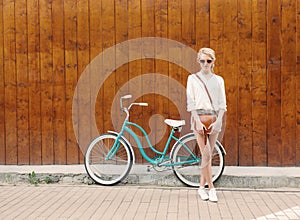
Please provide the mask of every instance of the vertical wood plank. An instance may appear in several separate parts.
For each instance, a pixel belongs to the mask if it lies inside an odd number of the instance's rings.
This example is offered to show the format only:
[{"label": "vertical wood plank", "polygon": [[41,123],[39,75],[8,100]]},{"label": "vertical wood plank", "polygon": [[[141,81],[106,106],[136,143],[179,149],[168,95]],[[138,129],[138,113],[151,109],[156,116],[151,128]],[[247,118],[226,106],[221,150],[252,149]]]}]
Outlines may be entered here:
[{"label": "vertical wood plank", "polygon": [[41,164],[41,147],[42,143],[41,134],[41,98],[40,94],[41,90],[40,83],[40,72],[39,68],[40,64],[39,59],[39,21],[38,0],[27,0],[27,8],[28,42],[28,64],[29,90],[29,115],[30,151],[30,164]]},{"label": "vertical wood plank", "polygon": [[[153,0],[147,1],[149,0],[141,0],[142,32],[142,37],[151,37],[155,36],[155,20],[154,22],[155,14],[155,1]],[[150,118],[155,112],[155,94],[147,94],[143,97],[143,101],[148,103],[147,111],[143,111],[143,119],[142,126],[149,135],[151,142],[154,143],[155,139],[154,135],[155,131],[150,129]],[[155,71],[155,65],[153,59],[142,59],[142,74],[152,73],[156,72]],[[149,88],[154,89],[155,87],[155,78],[154,73],[152,76],[146,79],[142,76],[142,89],[144,90]],[[143,45],[149,52],[152,45],[148,43]],[[151,151],[148,147],[144,150],[151,158],[152,154]],[[142,146],[148,146],[145,141]],[[150,56],[145,52],[144,52],[145,56]],[[153,52],[154,54],[154,51],[150,51]],[[153,49],[154,50],[154,46]]]},{"label": "vertical wood plank", "polygon": [[29,164],[29,120],[28,116],[29,106],[29,99],[28,78],[27,55],[27,18],[27,12],[26,10],[27,6],[25,0],[15,1],[15,10],[16,20],[15,24],[16,28],[16,63],[17,85],[17,132],[18,154],[18,164]]},{"label": "vertical wood plank", "polygon": [[[168,108],[169,118],[174,119],[181,119],[185,120],[187,125],[181,132],[176,134],[178,137],[184,135],[190,131],[189,125],[190,121],[190,115],[186,114],[187,118],[183,118],[180,112],[175,103],[179,103],[184,111],[186,111],[186,91],[184,90],[182,91],[180,87],[174,86],[173,81],[181,85],[186,89],[186,84],[189,73],[180,66],[183,60],[182,47],[174,48],[169,49],[169,56],[176,55],[176,63],[169,62],[168,69],[169,67],[169,78],[170,78],[168,87],[169,97],[171,97],[174,102],[169,101]],[[182,4],[182,0],[169,0],[168,3],[168,16],[167,20],[168,24],[167,28],[168,38],[176,41],[181,42],[182,36],[181,28],[182,14],[181,10]],[[167,131],[169,132],[172,130],[168,126]],[[198,44],[197,32],[196,34],[196,41]]]},{"label": "vertical wood plank", "polygon": [[[181,12],[182,0],[169,0],[168,3],[168,17],[167,21],[168,23],[167,28],[168,38],[180,42],[181,40],[181,21],[182,17]],[[169,77],[179,83],[186,87],[186,81],[183,81],[183,70],[176,64],[169,63],[168,67],[169,69]],[[181,103],[185,105],[186,101],[186,94],[181,94],[182,92],[177,87],[173,87],[169,82],[168,88],[170,97],[174,97],[174,102]],[[173,105],[173,103],[169,102],[169,110],[168,110],[170,118],[179,119],[179,113],[177,109]],[[174,51],[169,51],[169,53],[177,53],[177,63],[181,63],[182,59],[182,55],[181,48],[174,48]]]},{"label": "vertical wood plank", "polygon": [[[102,26],[103,30],[102,34],[103,38],[103,50],[107,49],[115,45],[115,18],[114,14],[115,8],[114,1],[106,0],[102,0]],[[104,123],[104,131],[111,129],[113,129],[112,122],[112,99],[115,95],[116,91],[115,92],[116,74],[114,70],[106,80],[103,87],[104,93],[102,104],[105,109],[103,117]],[[115,66],[115,56],[110,60],[104,60],[103,65],[104,71],[111,66]]]},{"label": "vertical wood plank", "polygon": [[[218,75],[223,76],[227,76],[227,69],[224,69],[224,55],[225,51],[223,50],[224,44],[224,26],[228,24],[223,20],[229,18],[229,24],[233,23],[230,20],[231,16],[227,16],[227,14],[230,15],[236,11],[237,5],[236,7],[237,1],[231,1],[231,6],[226,13],[224,9],[225,1],[217,0],[210,0],[209,5],[210,3],[210,27],[209,25],[210,47],[216,52],[216,59],[215,63],[214,72]],[[233,145],[238,142],[229,142],[227,147],[230,151],[235,149]],[[225,127],[220,134],[218,138],[220,140],[224,138]],[[223,122],[226,124],[226,121],[225,121],[227,113],[225,113]],[[228,81],[227,82],[225,77],[225,89],[226,89]],[[234,156],[228,160],[234,160],[236,156]],[[235,136],[233,135],[229,138],[234,138]],[[234,31],[236,27],[232,27]],[[232,122],[237,120],[236,118]],[[237,125],[234,125],[235,129]],[[235,17],[237,16],[233,16],[233,18]],[[226,125],[223,126],[226,127]],[[231,112],[231,107],[230,110]],[[230,124],[229,127],[230,129]],[[226,136],[225,139],[226,141]],[[223,143],[224,145],[224,140]]]},{"label": "vertical wood plank", "polygon": [[[128,38],[131,39],[140,38],[142,33],[141,8],[141,2],[136,0],[128,0]],[[139,59],[129,63],[128,72],[129,70],[129,80],[130,80],[136,77],[141,77],[142,73],[142,63],[141,59]],[[131,119],[135,122],[141,124],[143,116],[143,108],[133,108],[131,112]],[[129,92],[135,94],[136,91],[142,91],[142,80],[132,82],[129,85]],[[142,52],[133,47],[137,45],[130,44],[129,59],[138,55],[142,56]],[[140,153],[133,140],[131,138],[130,141],[132,140],[133,145],[133,149],[136,157],[136,161],[140,163],[142,161],[142,157]],[[139,99],[138,101],[143,101]]]},{"label": "vertical wood plank", "polygon": [[[165,97],[157,94],[156,92],[154,102],[156,114],[159,114],[162,118],[155,121],[155,137],[156,149],[163,151],[168,137],[168,129],[169,129],[166,125],[163,120],[169,117],[169,103],[168,101],[169,97]],[[155,23],[155,37],[167,38],[168,28],[168,6],[166,1],[160,0],[156,0],[155,3],[155,19],[154,17]],[[156,50],[155,55],[156,56],[155,63],[155,73],[164,75],[168,77],[168,68],[169,64],[165,61],[159,59],[163,55],[161,54],[166,54],[168,50],[167,45],[161,42],[162,41],[157,41],[155,46]],[[160,90],[164,94],[168,94],[168,88],[165,83],[156,78],[155,83],[155,91]]]},{"label": "vertical wood plank", "polygon": [[181,3],[182,11],[182,39],[183,43],[195,49],[196,43],[196,39],[195,41],[196,36],[195,29],[195,1],[188,1],[182,0],[182,5]]},{"label": "vertical wood plank", "polygon": [[[128,9],[127,11],[128,5],[127,0],[117,0],[119,1],[115,1],[115,26],[116,44],[122,43],[128,39]],[[128,82],[129,77],[128,70],[128,64],[125,64],[117,69],[116,70],[116,76],[115,81],[116,79],[116,84],[115,87],[117,93],[123,85]],[[116,130],[120,130],[123,122],[124,118],[121,111],[120,112],[120,107],[118,104],[113,110],[113,117],[117,118],[116,122],[115,127]],[[128,60],[129,57],[128,51],[123,51],[117,50],[116,53],[116,63],[120,62],[120,60]],[[113,97],[118,99],[120,98],[118,97]],[[124,95],[126,94],[121,94]]]},{"label": "vertical wood plank", "polygon": [[65,90],[65,70],[64,65],[65,61],[64,56],[64,20],[62,16],[63,12],[63,0],[52,0],[52,21],[53,43],[53,51],[52,49],[53,57],[53,136],[54,158],[54,164],[66,164],[66,118],[65,111],[66,113],[65,102],[66,97]]},{"label": "vertical wood plank", "polygon": [[262,116],[267,116],[267,78],[266,71],[267,67],[266,60],[267,43],[266,38],[267,31],[266,22],[266,1],[254,0],[256,1],[252,1],[252,26],[253,28],[252,35],[252,95],[253,101],[252,105],[253,107],[252,112],[253,122],[253,164],[259,166],[267,166],[267,118]]},{"label": "vertical wood plank", "polygon": [[[216,74],[222,75],[223,71],[223,37],[224,27],[223,18],[226,18],[224,11],[224,0],[210,0],[210,47],[215,50],[216,56],[216,64],[214,70]],[[230,1],[232,4],[233,8],[230,8],[229,14],[230,13],[232,12],[230,11],[235,9],[235,1]]]},{"label": "vertical wood plank", "polygon": [[268,106],[268,166],[280,166],[282,163],[282,157],[281,124],[282,119],[281,98],[281,48],[282,50],[281,43],[281,7],[280,0],[275,0],[271,2],[269,0],[267,3],[268,18],[267,23],[268,27],[267,36],[268,47],[267,55],[268,69],[267,74],[268,82],[267,80],[268,90],[267,98]]},{"label": "vertical wood plank", "polygon": [[297,109],[296,118],[296,126],[297,124],[296,131],[296,166],[299,166],[300,164],[300,73],[299,75],[300,69],[300,31],[297,30],[300,30],[300,6],[299,1],[297,1],[296,10],[297,10],[297,14],[296,19],[297,17],[296,24],[297,24],[296,29],[296,38],[297,36],[296,43],[296,63],[297,61],[296,70],[296,97],[296,111]]},{"label": "vertical wood plank", "polygon": [[[238,41],[237,10],[238,1],[224,0],[223,11],[228,16],[224,16],[224,26],[223,49],[224,53],[223,72],[216,72],[224,78],[226,94],[227,104],[227,109],[225,125],[225,135],[223,143],[227,152],[231,156],[227,158],[227,164],[238,165],[238,131],[237,129],[238,125],[237,121],[238,115],[238,80],[237,76],[238,68],[238,62],[234,59],[238,57],[238,48],[235,43]],[[219,60],[217,56],[217,65],[219,65]],[[214,29],[218,29],[215,26]]]},{"label": "vertical wood plank", "polygon": [[17,93],[16,88],[16,74],[15,67],[16,55],[15,48],[16,50],[15,27],[15,5],[13,1],[3,0],[3,14],[4,22],[3,26],[4,32],[4,40],[3,38],[4,46],[4,66],[5,88],[5,115],[6,155],[6,164],[17,164],[17,136],[16,103],[16,97]]},{"label": "vertical wood plank", "polygon": [[291,166],[295,165],[295,153],[296,145],[295,141],[296,137],[296,102],[296,83],[295,79],[296,71],[296,37],[295,33],[296,27],[296,2],[292,0],[282,0],[281,4],[282,20],[282,49],[281,54],[282,58],[281,73],[281,88],[282,110],[282,114],[283,118],[281,128],[282,131],[290,131],[288,132],[283,132],[281,137],[282,141],[282,165],[286,166],[287,165]]},{"label": "vertical wood plank", "polygon": [[203,0],[201,1],[196,1],[196,12],[195,10],[196,24],[196,49],[198,52],[200,48],[205,47],[210,47],[209,37],[210,37],[209,33],[210,23],[210,6],[209,4],[210,0]]},{"label": "vertical wood plank", "polygon": [[51,10],[51,6],[52,6],[50,1],[39,1],[39,10],[40,14],[39,18],[40,22],[40,60],[41,82],[41,108],[42,130],[42,164],[53,164],[54,160],[53,135],[53,77],[52,70],[53,66],[52,57],[52,32],[51,21],[52,17]]},{"label": "vertical wood plank", "polygon": [[[206,37],[204,33],[206,30],[206,26],[201,27],[201,32],[200,29],[196,26],[200,24],[199,23],[200,16],[203,15],[204,23],[205,23],[207,18],[203,12],[204,11],[198,11],[198,4],[200,4],[200,7],[206,4],[206,2],[204,1],[186,1],[182,0],[181,3],[181,39],[180,41],[184,44],[192,48],[196,51],[199,51],[201,43],[208,43],[204,41],[206,41]],[[186,71],[182,71],[182,83],[186,88],[187,79],[190,73]],[[200,66],[196,63],[196,58],[195,56],[191,62],[191,66],[192,65],[196,64],[195,70],[200,70]],[[185,51],[183,50],[181,54],[182,58],[186,57]],[[186,97],[184,97],[184,101],[186,105]],[[199,35],[200,34],[204,34],[204,35],[200,37]],[[189,126],[189,122],[187,122],[187,126]],[[199,10],[203,10],[203,7],[202,9]],[[199,37],[201,40],[200,42]]]},{"label": "vertical wood plank", "polygon": [[[90,38],[90,57],[92,61],[97,55],[99,55],[102,51],[102,22],[101,7],[102,1],[96,0],[90,0],[89,4],[90,12],[90,34],[89,32]],[[104,107],[101,102],[102,102],[103,98],[103,86],[99,91],[97,95],[95,114],[97,125],[98,131],[100,134],[105,132],[103,128],[103,115]],[[93,88],[97,85],[92,85],[95,80],[91,79],[91,84]],[[94,139],[97,134],[92,133],[91,135]],[[96,70],[91,70],[94,71],[98,71]]]},{"label": "vertical wood plank", "polygon": [[[77,42],[78,70],[78,79],[90,61],[89,54],[89,4],[88,0],[81,0],[77,2]],[[86,138],[91,140],[91,118],[87,115],[81,113],[82,108],[88,107],[90,102],[90,96],[82,96],[82,90],[89,91],[90,89],[90,80],[87,80],[84,87],[80,87],[78,90],[78,96],[82,102],[79,103],[80,106],[79,111],[79,126],[85,130],[90,135],[87,137],[81,137],[82,133],[79,133],[79,138]],[[84,159],[83,156],[83,152],[79,151],[79,163],[83,163]],[[86,94],[90,94],[90,92],[83,92]]]},{"label": "vertical wood plank", "polygon": [[5,130],[5,101],[4,74],[4,44],[3,37],[4,39],[3,22],[4,22],[3,17],[3,1],[0,1],[0,163],[1,165],[5,164],[6,155],[5,150],[6,143],[5,142],[5,135],[6,137]]},{"label": "vertical wood plank", "polygon": [[252,133],[252,102],[251,83],[252,77],[251,73],[252,55],[252,47],[251,40],[252,34],[251,27],[252,29],[251,18],[251,0],[245,0],[243,1],[239,1],[238,8],[238,19],[239,49],[239,75],[238,79],[239,91],[238,109],[239,113],[239,128],[238,126],[239,134],[239,154],[240,156],[239,161],[239,165],[249,166],[253,165]]},{"label": "vertical wood plank", "polygon": [[[78,67],[77,60],[77,51],[76,47],[77,37],[77,1],[69,0],[64,0],[64,33],[65,55],[65,73],[66,95],[66,122],[67,144],[67,164],[77,164],[79,161],[79,149],[76,140],[73,128],[72,115],[72,105],[74,92],[77,82],[77,71]],[[78,127],[78,119],[74,119],[77,124]]]}]

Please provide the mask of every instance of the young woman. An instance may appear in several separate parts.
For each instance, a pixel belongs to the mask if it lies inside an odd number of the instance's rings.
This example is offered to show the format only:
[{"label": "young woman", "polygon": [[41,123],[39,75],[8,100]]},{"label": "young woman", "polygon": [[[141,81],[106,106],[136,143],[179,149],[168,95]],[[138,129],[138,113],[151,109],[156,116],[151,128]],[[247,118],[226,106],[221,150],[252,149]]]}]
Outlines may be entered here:
[{"label": "young woman", "polygon": [[[216,192],[212,180],[211,160],[214,147],[222,127],[222,119],[226,109],[226,99],[224,81],[222,77],[215,74],[213,70],[216,59],[214,50],[210,48],[201,48],[198,53],[197,60],[200,64],[201,69],[200,71],[189,76],[187,82],[187,109],[191,114],[191,128],[195,133],[202,157],[200,185],[198,192],[202,200],[209,200],[216,203],[218,200]],[[200,119],[200,115],[215,115],[216,120],[207,129]],[[209,188],[209,192],[207,195],[205,188],[206,182]],[[209,134],[209,138],[206,134],[207,130]],[[205,85],[208,90],[206,92]]]}]

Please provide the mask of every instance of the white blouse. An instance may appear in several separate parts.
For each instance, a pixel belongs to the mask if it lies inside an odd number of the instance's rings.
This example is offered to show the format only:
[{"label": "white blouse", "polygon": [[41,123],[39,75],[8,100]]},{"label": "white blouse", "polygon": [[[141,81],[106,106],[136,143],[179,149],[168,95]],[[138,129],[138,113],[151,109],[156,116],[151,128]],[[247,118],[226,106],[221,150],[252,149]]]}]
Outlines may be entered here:
[{"label": "white blouse", "polygon": [[209,98],[202,82],[193,74],[189,75],[187,82],[186,92],[187,94],[187,111],[197,110],[198,109],[220,111],[218,110],[222,110],[227,111],[225,90],[224,81],[222,77],[215,74],[207,80],[201,72],[196,73],[203,81],[206,85],[211,97],[214,107],[212,107]]}]

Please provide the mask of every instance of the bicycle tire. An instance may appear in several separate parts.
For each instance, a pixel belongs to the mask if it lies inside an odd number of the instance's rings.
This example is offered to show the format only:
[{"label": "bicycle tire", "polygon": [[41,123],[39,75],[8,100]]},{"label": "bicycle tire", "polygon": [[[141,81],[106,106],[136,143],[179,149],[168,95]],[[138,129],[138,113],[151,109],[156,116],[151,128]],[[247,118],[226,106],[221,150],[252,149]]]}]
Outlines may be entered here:
[{"label": "bicycle tire", "polygon": [[[177,178],[183,183],[188,186],[195,187],[199,187],[200,183],[201,157],[200,149],[198,147],[195,135],[192,133],[185,136],[180,141],[185,144],[200,160],[198,163],[189,164],[173,166],[173,171]],[[212,179],[215,183],[221,176],[224,170],[225,162],[224,153],[221,148],[221,144],[217,141],[215,148],[215,153],[213,153],[212,164]],[[171,153],[171,157],[174,163],[178,162],[182,162],[188,158],[192,158],[191,155],[185,147],[178,141],[173,147]]]},{"label": "bicycle tire", "polygon": [[133,154],[130,148],[125,141],[121,137],[119,140],[120,147],[112,159],[104,159],[118,137],[114,134],[103,134],[94,139],[89,145],[86,152],[84,160],[85,168],[88,174],[97,184],[109,186],[114,185],[121,182],[129,173],[131,169],[133,162]]}]

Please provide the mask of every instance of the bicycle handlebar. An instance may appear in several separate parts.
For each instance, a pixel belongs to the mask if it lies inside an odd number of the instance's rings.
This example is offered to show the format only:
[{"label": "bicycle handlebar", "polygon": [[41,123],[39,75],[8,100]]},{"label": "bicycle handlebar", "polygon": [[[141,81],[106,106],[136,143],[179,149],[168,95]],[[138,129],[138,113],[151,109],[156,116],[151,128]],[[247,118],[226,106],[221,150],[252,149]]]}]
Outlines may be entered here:
[{"label": "bicycle handlebar", "polygon": [[142,106],[148,106],[148,103],[134,103],[139,105]]},{"label": "bicycle handlebar", "polygon": [[126,95],[120,98],[123,99],[127,99],[132,98],[132,95],[128,94],[129,95]]},{"label": "bicycle handlebar", "polygon": [[124,109],[122,100],[124,99],[128,99],[132,98],[132,95],[128,94],[129,95],[122,96],[120,99],[120,104],[121,110],[125,111],[129,111],[132,106],[135,105],[144,106],[148,106],[148,103],[140,102],[142,103],[131,103],[128,108],[125,107]]}]

